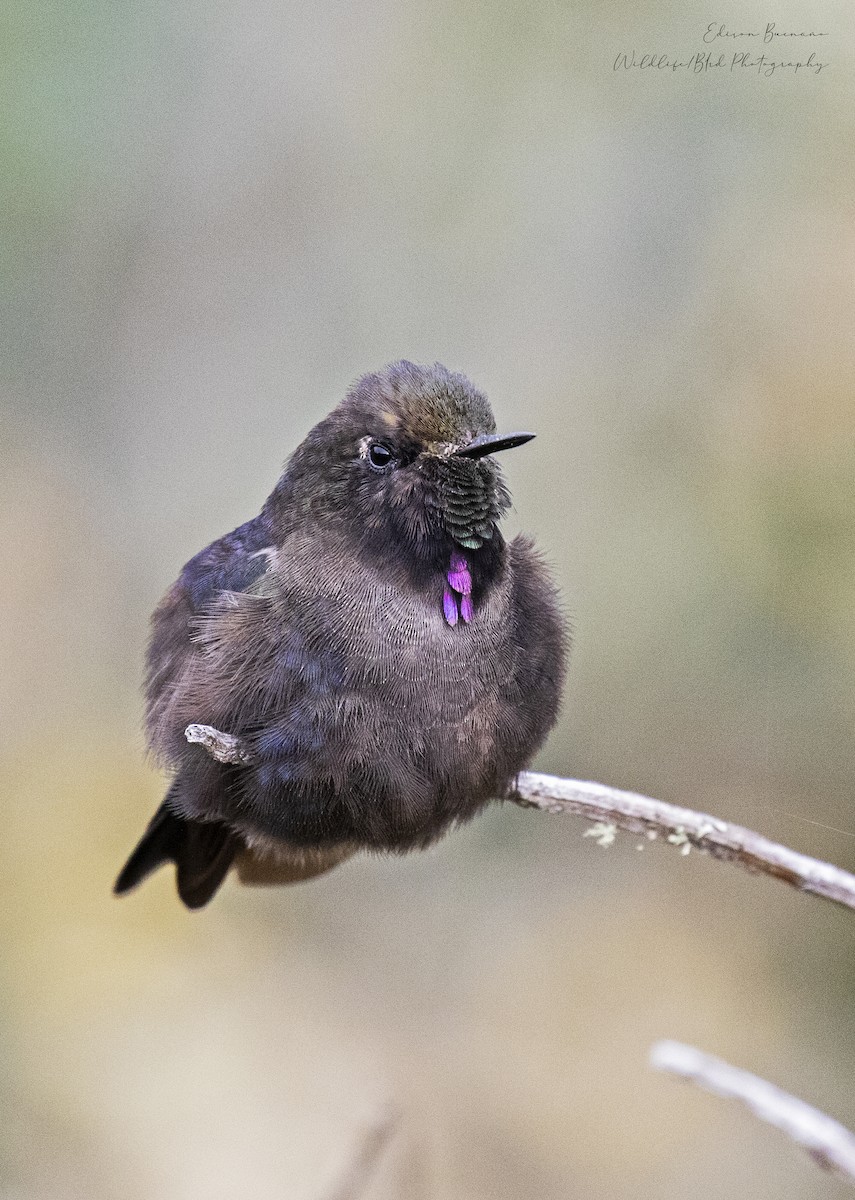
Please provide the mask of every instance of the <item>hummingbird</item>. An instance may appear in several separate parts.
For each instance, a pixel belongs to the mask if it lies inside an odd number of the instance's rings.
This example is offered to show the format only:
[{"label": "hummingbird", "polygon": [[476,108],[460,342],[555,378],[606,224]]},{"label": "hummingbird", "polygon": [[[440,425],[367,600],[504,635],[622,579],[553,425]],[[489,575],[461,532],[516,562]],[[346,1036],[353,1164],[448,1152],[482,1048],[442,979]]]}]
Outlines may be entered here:
[{"label": "hummingbird", "polygon": [[[532,539],[521,535],[506,543],[498,525],[511,500],[495,455],[530,441],[532,433],[498,434],[489,400],[465,376],[445,368],[400,361],[361,378],[295,450],[259,515],[214,542],[188,561],[153,613],[146,672],[146,727],[149,750],[172,777],[164,799],[116,881],[114,892],[124,894],[164,863],[175,863],[179,898],[192,910],[207,904],[232,867],[243,884],[291,883],[317,876],[359,851],[401,853],[425,847],[508,791],[516,775],[527,766],[557,719],[569,640],[556,586]],[[185,728],[199,722],[240,737],[247,761],[223,764],[186,739]]]}]

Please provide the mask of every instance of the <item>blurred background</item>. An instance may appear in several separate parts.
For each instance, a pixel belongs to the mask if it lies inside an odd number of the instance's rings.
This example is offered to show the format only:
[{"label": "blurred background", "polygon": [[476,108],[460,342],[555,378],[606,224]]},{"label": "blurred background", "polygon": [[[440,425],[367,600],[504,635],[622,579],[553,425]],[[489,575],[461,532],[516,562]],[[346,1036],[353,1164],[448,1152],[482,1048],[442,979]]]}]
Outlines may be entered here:
[{"label": "blurred background", "polygon": [[[855,361],[855,99],[852,7],[842,2],[721,5],[500,0],[255,4],[71,1],[6,8],[0,186],[4,210],[0,510],[0,774],[2,778],[0,1192],[4,1200],[321,1199],[384,1104],[400,1109],[401,1124],[366,1200],[528,1200],[707,1197],[808,1198],[849,1194],[778,1135],[737,1109],[648,1070],[649,1043],[675,1036],[775,1080],[855,1127],[854,915],[705,859],[621,837],[606,851],[583,839],[583,823],[499,806],[428,853],[398,861],[357,860],[302,888],[250,891],[229,883],[209,908],[192,916],[178,904],[169,870],[120,904],[109,888],[164,789],[142,754],[140,680],[148,614],[187,557],[258,510],[288,454],[358,374],[401,356],[463,370],[491,395],[500,428],[533,427],[539,440],[503,462],[516,500],[511,526],[533,532],[555,566],[576,633],[564,713],[537,766],[630,788],[736,820],[854,870]],[[819,30],[820,75],[613,71],[619,52],[694,54],[711,20],[735,30]]]}]

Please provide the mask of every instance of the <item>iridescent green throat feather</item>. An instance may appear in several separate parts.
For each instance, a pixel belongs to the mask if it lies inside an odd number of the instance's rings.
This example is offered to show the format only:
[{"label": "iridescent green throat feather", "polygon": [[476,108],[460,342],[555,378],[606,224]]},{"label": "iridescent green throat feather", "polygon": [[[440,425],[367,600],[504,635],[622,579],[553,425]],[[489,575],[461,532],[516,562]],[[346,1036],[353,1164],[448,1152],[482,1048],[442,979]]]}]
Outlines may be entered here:
[{"label": "iridescent green throat feather", "polygon": [[439,502],[441,519],[446,530],[455,543],[467,549],[476,550],[492,539],[495,528],[503,512],[509,506],[509,497],[497,467],[493,463],[477,462],[452,456],[443,461],[439,483]]}]

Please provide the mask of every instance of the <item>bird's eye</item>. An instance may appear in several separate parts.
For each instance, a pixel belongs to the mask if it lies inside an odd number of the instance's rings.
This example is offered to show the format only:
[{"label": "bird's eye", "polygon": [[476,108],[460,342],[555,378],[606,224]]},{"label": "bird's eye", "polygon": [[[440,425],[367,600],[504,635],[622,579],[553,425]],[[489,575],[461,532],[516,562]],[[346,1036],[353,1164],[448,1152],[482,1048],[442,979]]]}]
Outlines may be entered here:
[{"label": "bird's eye", "polygon": [[383,470],[388,467],[393,460],[394,456],[390,447],[382,442],[373,442],[369,445],[367,455],[369,463],[374,470]]}]

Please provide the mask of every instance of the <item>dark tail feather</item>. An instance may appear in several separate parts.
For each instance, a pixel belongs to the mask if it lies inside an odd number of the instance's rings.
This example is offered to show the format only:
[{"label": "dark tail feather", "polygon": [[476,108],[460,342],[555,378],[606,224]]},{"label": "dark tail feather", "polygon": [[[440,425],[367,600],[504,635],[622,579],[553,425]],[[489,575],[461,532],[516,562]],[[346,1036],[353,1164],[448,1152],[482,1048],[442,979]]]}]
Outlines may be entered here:
[{"label": "dark tail feather", "polygon": [[164,863],[171,861],[176,864],[178,893],[185,905],[192,910],[204,906],[219,888],[241,844],[239,840],[225,825],[190,821],[174,813],[168,806],[168,796],[155,814],[145,833],[120,873],[114,887],[114,894],[121,895],[133,888]]}]

